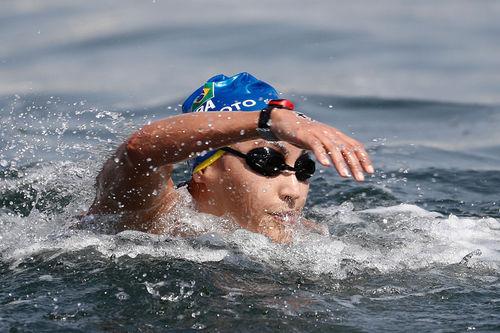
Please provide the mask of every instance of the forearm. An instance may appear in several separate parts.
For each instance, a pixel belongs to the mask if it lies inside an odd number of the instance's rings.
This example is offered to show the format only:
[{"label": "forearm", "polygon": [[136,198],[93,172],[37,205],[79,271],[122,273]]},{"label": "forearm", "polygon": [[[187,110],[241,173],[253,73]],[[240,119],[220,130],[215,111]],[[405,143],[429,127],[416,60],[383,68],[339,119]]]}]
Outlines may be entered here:
[{"label": "forearm", "polygon": [[212,111],[186,114],[167,118],[148,124],[133,134],[127,142],[126,150],[130,158],[140,163],[157,166],[172,164],[194,157],[199,153],[205,150],[214,149],[243,141],[254,139],[259,137],[256,129],[259,115],[259,111],[251,112],[236,112]]}]

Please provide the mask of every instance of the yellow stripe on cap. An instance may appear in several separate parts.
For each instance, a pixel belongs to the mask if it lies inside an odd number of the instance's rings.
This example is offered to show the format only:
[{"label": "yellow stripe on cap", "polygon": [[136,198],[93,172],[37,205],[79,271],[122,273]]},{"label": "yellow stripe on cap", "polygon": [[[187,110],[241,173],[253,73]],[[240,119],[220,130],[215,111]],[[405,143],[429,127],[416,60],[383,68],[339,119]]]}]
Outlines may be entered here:
[{"label": "yellow stripe on cap", "polygon": [[202,170],[207,167],[213,163],[218,159],[224,154],[224,151],[222,150],[218,150],[218,151],[208,158],[202,162],[194,168],[193,173],[196,173]]}]

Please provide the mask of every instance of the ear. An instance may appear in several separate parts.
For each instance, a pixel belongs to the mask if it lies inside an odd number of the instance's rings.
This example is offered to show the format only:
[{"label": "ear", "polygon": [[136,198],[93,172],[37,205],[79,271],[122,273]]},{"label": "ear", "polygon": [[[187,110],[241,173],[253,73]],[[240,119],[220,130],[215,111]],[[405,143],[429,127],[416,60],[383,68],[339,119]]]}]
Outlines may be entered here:
[{"label": "ear", "polygon": [[204,170],[202,170],[197,172],[192,175],[192,180],[196,183],[198,184],[203,183],[203,176]]},{"label": "ear", "polygon": [[[192,176],[193,181],[198,184],[210,184],[219,179],[220,177],[217,166],[213,165],[211,165],[201,170],[196,173],[195,172]],[[218,162],[217,160],[214,164]]]},{"label": "ear", "polygon": [[192,175],[190,190],[191,194],[196,197],[202,193],[208,192],[212,192],[210,190],[213,186],[214,181],[217,181],[218,177],[217,172],[215,171],[213,166],[210,166],[197,172]]}]

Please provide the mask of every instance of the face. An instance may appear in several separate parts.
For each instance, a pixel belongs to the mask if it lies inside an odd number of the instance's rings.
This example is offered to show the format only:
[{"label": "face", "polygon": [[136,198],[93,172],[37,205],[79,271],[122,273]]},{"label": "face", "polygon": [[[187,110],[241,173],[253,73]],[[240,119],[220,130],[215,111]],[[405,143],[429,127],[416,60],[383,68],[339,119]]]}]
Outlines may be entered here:
[{"label": "face", "polygon": [[[285,171],[275,177],[265,177],[253,171],[245,162],[243,158],[226,153],[217,162],[205,169],[198,178],[197,182],[203,182],[205,194],[199,197],[203,200],[207,211],[216,215],[227,215],[242,227],[252,231],[264,234],[276,242],[290,242],[292,228],[299,223],[298,218],[305,204],[309,187],[308,181],[299,181],[293,171]],[[272,143],[262,140],[256,140],[235,144],[230,147],[245,153],[257,147],[268,147],[284,153],[286,163],[292,167],[304,151],[287,143]]]}]

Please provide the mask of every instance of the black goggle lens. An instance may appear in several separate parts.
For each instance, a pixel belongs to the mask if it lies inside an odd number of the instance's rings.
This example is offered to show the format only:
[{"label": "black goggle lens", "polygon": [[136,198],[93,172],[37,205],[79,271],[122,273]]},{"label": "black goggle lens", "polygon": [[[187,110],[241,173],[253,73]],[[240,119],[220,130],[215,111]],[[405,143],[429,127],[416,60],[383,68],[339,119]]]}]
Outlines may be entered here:
[{"label": "black goggle lens", "polygon": [[308,154],[303,154],[303,155],[299,157],[295,163],[294,167],[296,171],[295,172],[296,176],[299,181],[304,181],[312,177],[315,172],[316,168],[315,167],[315,163],[310,157]]}]

